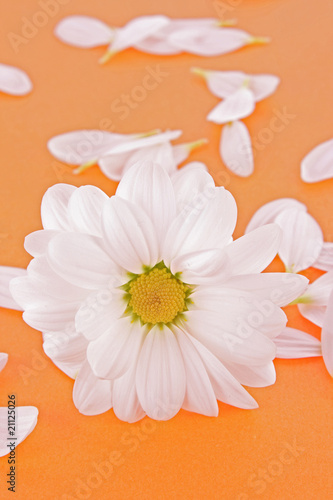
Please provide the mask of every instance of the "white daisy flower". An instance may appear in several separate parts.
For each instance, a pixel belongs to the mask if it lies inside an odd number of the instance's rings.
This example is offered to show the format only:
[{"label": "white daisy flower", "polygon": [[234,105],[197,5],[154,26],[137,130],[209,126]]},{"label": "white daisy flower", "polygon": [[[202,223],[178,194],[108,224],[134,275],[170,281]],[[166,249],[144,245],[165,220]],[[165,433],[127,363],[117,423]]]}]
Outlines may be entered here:
[{"label": "white daisy flower", "polygon": [[101,413],[113,407],[116,415],[122,420],[134,422],[146,415],[161,420],[172,418],[181,408],[210,416],[218,415],[217,400],[242,408],[254,408],[258,405],[242,386],[262,387],[275,383],[274,363],[276,348],[273,340],[286,326],[286,317],[280,307],[289,303],[305,290],[308,280],[303,276],[281,273],[261,273],[273,259],[279,247],[281,231],[276,224],[268,224],[232,242],[237,214],[235,199],[223,187],[215,187],[212,177],[201,168],[178,172],[172,179],[160,165],[144,164],[128,169],[111,199],[94,186],[75,187],[63,184],[55,185],[46,192],[41,207],[43,229],[26,237],[25,248],[34,258],[27,268],[27,276],[15,278],[10,283],[11,294],[24,310],[23,318],[31,326],[43,332],[45,351],[58,366],[75,379],[73,399],[80,412],[89,415]]},{"label": "white daisy flower", "polygon": [[33,87],[30,79],[26,73],[22,70],[18,68],[8,65],[0,63],[0,91],[14,96],[22,96],[27,94],[31,92]]}]

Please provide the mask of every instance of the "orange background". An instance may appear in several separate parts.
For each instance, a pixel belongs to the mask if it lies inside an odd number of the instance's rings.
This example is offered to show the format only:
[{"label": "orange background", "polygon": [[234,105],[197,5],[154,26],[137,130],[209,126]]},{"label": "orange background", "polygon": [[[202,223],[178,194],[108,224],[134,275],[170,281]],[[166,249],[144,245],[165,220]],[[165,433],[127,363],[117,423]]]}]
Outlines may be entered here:
[{"label": "orange background", "polygon": [[[327,240],[333,240],[332,205],[333,180],[307,186],[300,179],[299,162],[314,146],[332,137],[332,2],[328,0],[276,0],[250,1],[172,0],[164,1],[138,0],[68,0],[37,34],[15,52],[8,39],[8,32],[21,34],[24,16],[31,21],[41,7],[37,1],[2,2],[0,41],[2,62],[20,67],[28,72],[34,84],[33,94],[19,99],[0,94],[1,164],[1,201],[0,240],[2,265],[26,266],[30,259],[23,249],[23,236],[41,227],[39,209],[42,196],[48,187],[59,181],[76,185],[95,184],[111,195],[117,186],[95,167],[80,176],[73,176],[70,168],[55,161],[47,151],[46,141],[54,135],[76,129],[99,127],[102,120],[110,120],[118,133],[142,132],[157,128],[182,129],[184,142],[206,137],[210,144],[191,154],[191,159],[206,162],[217,183],[225,185],[235,196],[239,209],[236,237],[241,235],[254,211],[266,202],[279,197],[291,196],[303,201],[320,224]],[[146,499],[305,499],[327,499],[333,497],[332,470],[333,385],[321,358],[276,362],[277,382],[273,387],[249,390],[260,404],[259,410],[247,411],[220,404],[219,418],[209,418],[183,411],[170,421],[154,423],[147,418],[136,424],[121,423],[111,412],[95,417],[86,417],[77,412],[71,398],[73,382],[52,364],[42,351],[41,335],[23,323],[20,313],[2,309],[0,351],[10,353],[9,361],[1,376],[1,406],[6,405],[7,393],[16,393],[18,405],[36,405],[40,412],[37,428],[17,450],[18,469],[16,498],[66,500],[79,498]],[[53,28],[62,17],[75,14],[92,15],[118,27],[138,15],[162,13],[174,17],[220,17],[224,11],[224,18],[237,18],[238,26],[255,35],[271,36],[272,42],[266,46],[250,47],[221,57],[203,58],[192,55],[159,57],[128,50],[101,67],[97,62],[104,49],[82,50],[64,45],[53,36]],[[242,70],[249,73],[271,73],[281,76],[281,85],[273,96],[258,104],[254,114],[245,121],[256,144],[255,173],[246,180],[227,173],[218,155],[220,127],[205,120],[207,113],[218,101],[207,89],[205,83],[188,71],[193,66],[223,70]],[[113,101],[142,83],[148,65],[153,68],[157,64],[169,75],[123,120],[111,108]],[[274,133],[269,144],[263,144],[261,131],[268,127],[276,109],[294,115],[280,133]],[[296,308],[288,307],[290,325],[320,336],[320,330],[300,316]],[[0,497],[11,498],[4,483],[8,470],[7,457],[0,460]],[[101,462],[114,462],[109,479],[93,475]],[[283,464],[284,450],[295,443],[300,450]],[[282,263],[276,259],[270,269],[283,270]],[[312,271],[306,274],[312,278],[320,274]]]}]

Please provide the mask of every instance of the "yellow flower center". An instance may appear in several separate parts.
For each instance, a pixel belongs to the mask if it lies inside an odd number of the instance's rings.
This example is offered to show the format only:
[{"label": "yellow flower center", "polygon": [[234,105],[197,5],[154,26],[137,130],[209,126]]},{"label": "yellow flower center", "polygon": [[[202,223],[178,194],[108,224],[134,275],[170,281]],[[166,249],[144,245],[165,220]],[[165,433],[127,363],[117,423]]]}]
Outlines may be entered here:
[{"label": "yellow flower center", "polygon": [[139,275],[129,283],[128,289],[129,299],[128,306],[135,315],[139,316],[142,322],[151,324],[162,323],[170,323],[181,313],[187,309],[186,303],[189,290],[187,286],[174,276],[171,273],[165,266],[161,267],[155,267],[146,273]]}]

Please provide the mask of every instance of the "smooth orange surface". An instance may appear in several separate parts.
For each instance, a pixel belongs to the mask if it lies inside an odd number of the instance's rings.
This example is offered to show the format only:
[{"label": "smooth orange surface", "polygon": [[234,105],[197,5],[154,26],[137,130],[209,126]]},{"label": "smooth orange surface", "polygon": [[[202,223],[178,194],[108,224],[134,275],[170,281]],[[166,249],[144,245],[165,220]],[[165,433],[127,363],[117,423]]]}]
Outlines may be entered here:
[{"label": "smooth orange surface", "polygon": [[[7,33],[21,34],[24,18],[31,20],[41,8],[38,1],[19,2],[3,2],[1,20],[1,62],[18,66],[27,71],[34,83],[33,93],[26,97],[16,98],[0,94],[1,164],[0,198],[1,202],[0,239],[1,265],[26,266],[30,259],[23,248],[23,236],[41,227],[39,211],[42,195],[48,187],[59,181],[76,185],[95,184],[111,195],[117,186],[94,167],[81,176],[73,176],[70,168],[55,161],[48,152],[45,142],[54,135],[72,130],[112,125],[118,133],[142,132],[157,128],[182,129],[184,142],[206,137],[210,144],[191,154],[192,159],[206,162],[217,183],[224,185],[235,195],[240,211],[236,235],[240,237],[256,208],[275,198],[289,196],[303,201],[320,224],[327,240],[333,241],[332,202],[333,180],[307,186],[300,179],[299,162],[314,146],[332,137],[332,31],[333,13],[331,0],[228,0],[217,2],[209,0],[170,0],[166,2],[146,0],[60,0],[58,13],[14,52]],[[77,412],[71,398],[73,382],[43,354],[41,334],[24,324],[19,312],[1,309],[1,352],[9,352],[9,361],[1,376],[0,406],[6,405],[7,394],[16,393],[18,405],[36,405],[40,412],[37,428],[17,450],[17,499],[166,499],[316,499],[325,500],[333,497],[332,470],[333,383],[320,358],[290,361],[276,360],[277,382],[273,387],[249,390],[260,404],[259,410],[247,411],[220,404],[219,418],[209,418],[183,411],[168,422],[154,422],[148,419],[133,425],[119,421],[111,411],[97,417],[86,417]],[[250,47],[225,56],[206,58],[189,55],[158,57],[127,50],[102,67],[97,63],[104,49],[82,50],[61,44],[53,35],[54,26],[63,17],[75,14],[91,15],[117,26],[139,15],[162,13],[174,18],[221,16],[225,10],[224,18],[237,18],[239,27],[257,35],[271,36],[272,42],[266,46]],[[245,121],[256,144],[255,174],[243,180],[227,172],[218,155],[220,127],[205,120],[207,113],[218,101],[207,89],[205,83],[188,71],[193,66],[213,69],[278,74],[282,83],[273,96],[258,104],[254,114]],[[141,83],[148,69],[158,65],[168,76],[124,119],[110,108],[115,100]],[[280,132],[275,133],[267,145],[261,139],[275,113],[284,111],[293,116]],[[301,317],[294,306],[286,309],[292,325],[320,337],[320,330]],[[6,490],[7,457],[0,460],[0,498],[13,498]],[[277,271],[284,268],[277,258],[270,268]],[[320,273],[312,271],[306,274],[313,278]],[[296,445],[293,454],[285,450]],[[113,470],[107,468],[106,461],[113,464]]]}]

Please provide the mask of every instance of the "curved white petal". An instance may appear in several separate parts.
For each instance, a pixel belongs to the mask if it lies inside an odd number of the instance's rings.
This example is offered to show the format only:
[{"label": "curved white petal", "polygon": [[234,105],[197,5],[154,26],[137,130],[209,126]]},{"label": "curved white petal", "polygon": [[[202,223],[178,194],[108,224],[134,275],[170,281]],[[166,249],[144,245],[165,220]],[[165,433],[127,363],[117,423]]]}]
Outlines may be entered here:
[{"label": "curved white petal", "polygon": [[260,273],[270,264],[278,252],[282,236],[282,232],[280,228],[277,224],[267,224],[248,233],[229,244],[225,249],[226,254],[230,260],[232,274],[236,275],[243,274]]},{"label": "curved white petal", "polygon": [[54,32],[57,37],[63,42],[77,47],[90,48],[109,44],[114,36],[114,30],[98,19],[87,16],[68,16],[59,22],[56,27]]},{"label": "curved white petal", "polygon": [[301,315],[316,325],[320,327],[324,326],[323,325],[325,315],[326,311],[326,306],[321,306],[305,304],[298,304],[298,308]]},{"label": "curved white petal", "polygon": [[330,375],[333,377],[333,291],[330,295],[327,308],[324,319],[321,337],[322,353],[325,365]]},{"label": "curved white petal", "polygon": [[44,340],[43,345],[43,349],[45,353],[52,361],[56,366],[74,380],[86,359],[86,353],[88,342],[84,337],[76,332],[73,323],[68,328],[58,332],[44,333],[43,336]]},{"label": "curved white petal", "polygon": [[245,233],[248,233],[261,226],[267,224],[274,222],[276,218],[283,210],[291,208],[296,208],[299,210],[307,212],[306,206],[300,202],[294,199],[290,198],[280,198],[267,203],[262,206],[255,212],[246,228]]},{"label": "curved white petal", "polygon": [[135,164],[144,162],[147,163],[151,162],[157,164],[161,165],[170,175],[176,170],[177,166],[173,153],[173,148],[169,142],[162,142],[162,143],[150,146],[135,150],[129,157],[126,162],[124,168],[124,173]]},{"label": "curved white petal", "polygon": [[110,380],[120,377],[129,370],[137,358],[138,353],[142,345],[144,334],[144,328],[141,327],[139,322],[132,323],[130,317],[124,317],[111,324],[108,331],[96,339],[89,343],[87,351],[87,358],[94,373],[97,377]]},{"label": "curved white petal", "polygon": [[311,215],[306,212],[301,211],[297,208],[283,210],[276,218],[275,221],[282,229],[282,239],[279,251],[279,256],[284,263],[288,271],[298,272],[312,266],[317,259],[321,251],[323,244],[323,236],[322,231],[319,225]]},{"label": "curved white petal", "polygon": [[125,200],[118,196],[114,196],[109,199],[105,205],[103,215],[103,228],[106,241],[106,247],[109,253],[117,264],[127,271],[139,274],[143,272],[143,266],[153,267],[159,261],[158,242],[157,236],[152,222],[146,213],[143,209]]},{"label": "curved white petal", "polygon": [[328,271],[333,270],[333,242],[324,242],[320,253],[317,260],[316,261],[313,265],[313,268],[314,267],[321,270]]},{"label": "curved white petal", "polygon": [[[15,446],[18,446],[33,430],[37,424],[38,410],[36,407],[28,406],[20,406],[15,409],[15,417],[16,422],[15,427]],[[10,453],[10,449],[8,445],[11,440],[6,438],[11,438],[14,436],[8,436],[7,432],[8,426],[8,407],[0,407],[0,456],[4,456]]]},{"label": "curved white petal", "polygon": [[49,188],[43,196],[41,207],[41,216],[44,229],[50,230],[71,231],[71,226],[68,214],[68,204],[71,196],[77,188],[74,186],[67,184],[59,183]]},{"label": "curved white petal", "polygon": [[329,271],[318,278],[310,284],[305,292],[302,297],[301,305],[305,304],[305,305],[309,304],[315,306],[327,306],[330,294],[333,289],[333,271]]},{"label": "curved white petal", "polygon": [[276,358],[290,359],[303,358],[321,356],[321,345],[320,341],[311,335],[296,329],[288,327],[286,327],[278,336],[274,338],[274,342],[277,348]]},{"label": "curved white petal", "polygon": [[180,137],[183,131],[179,130],[171,130],[166,132],[143,136],[138,138],[138,136],[134,137],[132,140],[121,143],[112,148],[109,154],[116,155],[122,153],[126,153],[140,148],[144,148],[155,145],[174,140]]},{"label": "curved white petal", "polygon": [[102,380],[97,378],[92,371],[88,362],[86,361],[76,377],[73,389],[73,400],[74,404],[79,411],[81,413],[85,415],[97,415],[105,412],[112,408],[112,382],[108,380]]},{"label": "curved white petal", "polygon": [[256,103],[257,102],[262,100],[274,93],[280,82],[280,78],[274,75],[264,74],[259,75],[248,75],[249,89],[253,92]]},{"label": "curved white petal", "polygon": [[48,245],[53,237],[59,234],[59,230],[47,230],[38,230],[31,233],[25,237],[24,244],[25,249],[30,255],[34,257],[38,257],[42,256],[46,254]]},{"label": "curved white petal", "polygon": [[30,93],[33,87],[30,79],[26,73],[22,70],[15,67],[3,64],[0,64],[0,91],[11,95],[18,96],[25,95]]},{"label": "curved white petal", "polygon": [[274,384],[276,380],[276,373],[274,364],[271,360],[270,362],[260,365],[254,365],[248,366],[235,363],[224,363],[226,367],[239,383],[249,387],[266,387]]},{"label": "curved white petal", "polygon": [[0,266],[0,307],[12,309],[22,311],[22,308],[19,304],[14,298],[10,290],[10,282],[13,278],[22,277],[26,275],[26,269],[19,268],[15,267],[5,266]]},{"label": "curved white petal", "polygon": [[102,236],[102,227],[101,222],[103,207],[105,203],[109,198],[102,190],[94,186],[82,186],[75,190],[71,196],[68,205],[68,212],[73,229],[83,233],[86,233],[97,236]]},{"label": "curved white petal", "polygon": [[255,102],[253,93],[249,89],[242,87],[234,93],[227,97],[220,103],[208,114],[207,119],[218,124],[222,124],[235,121],[248,116],[255,110]]},{"label": "curved white petal", "polygon": [[251,138],[248,130],[244,123],[240,121],[236,121],[225,125],[222,130],[220,145],[220,154],[223,161],[228,168],[234,173],[242,177],[247,177],[253,173],[254,167],[253,151],[252,150]]},{"label": "curved white petal", "polygon": [[331,139],[317,146],[305,157],[301,163],[301,177],[304,182],[312,183],[317,182],[328,179],[333,177],[333,139]]},{"label": "curved white petal", "polygon": [[167,327],[161,330],[156,325],[147,335],[143,344],[139,358],[136,375],[136,386],[139,400],[144,410],[148,416],[157,420],[166,420],[171,418],[178,413],[183,403],[186,389],[186,377],[183,359],[178,343],[173,333]]},{"label": "curved white petal", "polygon": [[137,359],[133,360],[133,365],[127,370],[125,374],[113,381],[113,408],[116,416],[120,419],[127,422],[132,423],[141,419],[146,415],[139,401],[136,386],[136,379]]},{"label": "curved white petal", "polygon": [[170,227],[166,235],[162,254],[165,264],[169,265],[173,258],[195,251],[204,250],[215,248],[223,248],[230,240],[235,227],[237,215],[237,209],[235,201],[232,195],[222,187],[213,188],[206,191],[202,197],[196,199],[182,210]]},{"label": "curved white petal", "polygon": [[213,94],[222,99],[228,97],[234,93],[241,88],[243,84],[246,79],[246,75],[244,72],[236,71],[219,71],[205,70],[198,68],[193,68],[192,71],[194,73],[205,78],[207,85],[209,89]]},{"label": "curved white petal", "polygon": [[219,249],[211,249],[195,252],[191,252],[177,257],[170,262],[170,269],[173,274],[180,273],[182,281],[191,284],[198,284],[211,283],[215,279],[223,277],[224,279],[230,275],[229,270],[229,260],[223,250]]},{"label": "curved white petal", "polygon": [[178,169],[171,178],[175,194],[178,213],[186,207],[190,208],[192,205],[199,204],[200,200],[206,197],[210,196],[210,194],[215,187],[215,184],[213,179],[205,169],[205,165],[198,162],[193,162],[188,164],[179,170]]},{"label": "curved white petal", "polygon": [[39,305],[38,307],[30,308],[23,313],[23,320],[30,326],[38,331],[47,332],[57,332],[65,330],[74,324],[75,315],[81,303],[68,303],[68,304],[59,301],[53,304]]},{"label": "curved white petal", "polygon": [[0,372],[2,371],[6,364],[8,360],[8,354],[6,353],[0,353]]},{"label": "curved white petal", "polygon": [[186,388],[185,397],[182,406],[183,409],[209,416],[218,416],[218,406],[216,400],[215,393],[203,362],[196,348],[186,334],[178,328],[174,326],[173,331],[178,341],[182,355],[184,363],[186,378]]},{"label": "curved white petal", "polygon": [[116,154],[108,154],[98,159],[98,165],[104,175],[110,179],[115,181],[119,181],[122,179],[125,169],[126,163],[130,162],[133,152],[133,151]]}]

